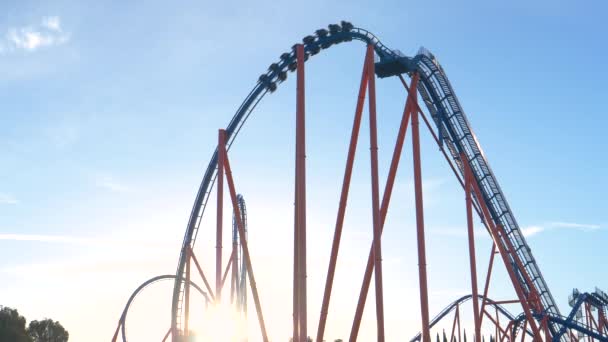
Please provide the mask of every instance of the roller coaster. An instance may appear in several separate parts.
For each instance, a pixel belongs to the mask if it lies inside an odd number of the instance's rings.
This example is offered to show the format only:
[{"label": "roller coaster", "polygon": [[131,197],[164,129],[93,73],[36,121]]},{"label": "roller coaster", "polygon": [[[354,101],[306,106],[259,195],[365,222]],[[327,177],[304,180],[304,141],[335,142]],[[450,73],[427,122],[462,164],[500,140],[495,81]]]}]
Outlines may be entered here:
[{"label": "roller coaster", "polygon": [[[296,73],[296,119],[295,142],[293,290],[293,342],[308,342],[307,282],[306,211],[305,62],[322,51],[346,42],[359,41],[367,46],[360,82],[324,291],[315,339],[320,342],[324,340],[353,167],[365,101],[367,94],[369,118],[372,218],[373,237],[350,334],[349,341],[356,342],[372,277],[375,285],[375,309],[378,341],[385,342],[381,236],[388,209],[408,127],[411,128],[420,293],[420,333],[410,340],[430,342],[432,330],[438,322],[453,314],[452,330],[448,341],[461,341],[460,308],[466,300],[472,303],[474,341],[481,342],[483,321],[493,327],[493,340],[510,341],[608,341],[607,295],[599,290],[590,293],[574,291],[570,301],[573,310],[566,316],[562,316],[527,242],[445,72],[433,54],[422,47],[412,58],[387,47],[372,33],[344,21],[315,31],[282,55],[262,74],[225,129],[219,129],[217,146],[203,176],[186,229],[175,275],[171,311],[171,325],[163,341],[170,336],[173,342],[189,340],[191,264],[195,265],[205,285],[205,296],[213,303],[221,303],[221,294],[231,269],[230,284],[231,301],[240,313],[247,313],[247,289],[251,290],[262,341],[269,340],[247,240],[246,211],[243,196],[237,195],[228,153],[242,128],[264,96],[275,91],[291,72]],[[471,294],[458,299],[431,320],[429,315],[419,127],[421,122],[429,130],[446,162],[465,192]],[[378,169],[375,78],[397,77],[405,89],[406,101],[386,182],[384,193],[380,193]],[[217,197],[215,287],[210,284],[193,252],[208,202],[213,196],[214,186]],[[493,242],[484,288],[478,286],[474,227],[473,219],[475,211]],[[487,297],[495,256],[499,257],[507,272],[517,298],[495,302]],[[233,211],[232,252],[225,267],[222,261],[223,206],[225,182]],[[518,305],[522,312],[516,316],[505,310],[504,304]],[[122,340],[126,341],[124,330],[126,315],[132,296],[118,323],[123,327]],[[419,105],[420,98],[428,114]]]}]

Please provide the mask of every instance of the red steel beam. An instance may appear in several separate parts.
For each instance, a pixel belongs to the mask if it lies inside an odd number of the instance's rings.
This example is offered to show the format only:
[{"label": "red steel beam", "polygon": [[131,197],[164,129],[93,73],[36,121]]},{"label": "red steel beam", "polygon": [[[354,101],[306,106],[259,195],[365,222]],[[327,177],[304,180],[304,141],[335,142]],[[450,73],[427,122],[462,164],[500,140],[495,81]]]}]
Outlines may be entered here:
[{"label": "red steel beam", "polygon": [[375,72],[373,46],[368,44],[367,65],[369,88],[369,117],[370,139],[371,188],[372,204],[374,259],[374,267],[376,303],[377,342],[384,342],[385,338],[384,333],[384,308],[382,274],[381,224],[380,219],[380,210],[378,164],[377,122],[376,107],[375,84]]},{"label": "red steel beam", "polygon": [[258,318],[263,340],[265,342],[269,341],[264,321],[259,297],[256,284],[251,260],[243,222],[240,210],[238,206],[238,201],[229,161],[225,147],[226,146],[222,146],[222,152],[224,155],[224,163],[226,178],[237,223],[238,231],[244,256],[248,271],[247,274],[248,276]]},{"label": "red steel beam", "polygon": [[[417,237],[418,253],[420,293],[422,328],[422,342],[430,342],[429,312],[428,303],[427,273],[426,270],[426,252],[424,226],[424,219],[423,196],[421,168],[419,127],[418,110],[412,111],[412,137],[414,168],[414,182],[415,192],[416,214]],[[417,96],[413,100],[413,104],[417,103]]]},{"label": "red steel beam", "polygon": [[[363,68],[353,124],[344,175],[339,205],[329,263],[320,317],[317,334],[316,341],[322,342],[323,340],[329,305],[333,283],[340,244],[346,208],[349,192],[351,179],[358,139],[367,85],[367,63],[365,62]],[[366,56],[365,61],[368,61]]]},{"label": "red steel beam", "polygon": [[[224,154],[218,153],[217,194],[216,242],[216,295],[215,299],[218,304],[221,300],[222,278],[222,243],[223,221],[223,210],[224,166]],[[221,129],[218,132],[218,152],[222,149],[225,148],[226,140],[226,131]]]},{"label": "red steel beam", "polygon": [[[412,99],[416,94],[417,84],[419,79],[419,75],[415,74],[412,79],[412,85],[404,110],[390,166],[381,206],[381,227],[383,229],[386,218],[398,167],[407,130],[410,119],[412,108]],[[354,319],[349,340],[352,342],[356,341],[370,284],[374,266],[373,249],[373,244],[371,245],[367,264]]]},{"label": "red steel beam", "polygon": [[211,299],[215,302],[215,296],[213,290],[212,290],[210,285],[196,257],[194,252],[192,250],[189,246],[187,250],[189,254],[190,252],[190,257],[194,263],[203,281]]},{"label": "red steel beam", "polygon": [[162,340],[162,342],[165,342],[171,334],[172,329],[170,328],[167,332]]},{"label": "red steel beam", "polygon": [[459,312],[459,304],[457,304],[455,312],[454,317],[451,334],[450,341],[448,342],[453,342],[453,341],[455,337],[455,330],[457,322],[458,322],[459,331],[460,331]]},{"label": "red steel beam", "polygon": [[[476,262],[474,232],[474,228],[472,208],[471,186],[472,176],[469,169],[465,167],[465,193],[466,211],[468,235],[468,240],[470,263],[470,272],[471,278],[473,313],[475,332],[475,342],[481,342],[481,326],[479,306]],[[461,158],[465,158],[463,154],[461,154]]]},{"label": "red steel beam", "polygon": [[[494,257],[496,253],[496,246],[493,242],[490,258],[489,260],[488,271],[487,271],[483,297],[482,304],[480,311],[481,312],[485,311],[485,306],[487,302],[487,298],[489,289],[490,281],[493,267]],[[483,322],[483,315],[481,315],[480,320],[480,326]]]},{"label": "red steel beam", "polygon": [[502,305],[507,304],[516,304],[520,302],[518,299],[515,299],[511,300],[507,300],[497,301],[493,301],[494,304]]},{"label": "red steel beam", "polygon": [[[506,334],[506,331],[501,328],[499,322],[492,317],[487,311],[484,311],[483,314],[485,314],[493,323],[497,329],[504,334]],[[476,337],[477,339],[477,336]]]},{"label": "red steel beam", "polygon": [[[232,268],[234,264],[233,262],[234,254],[234,250],[233,250],[229,259],[230,260],[227,264],[222,277],[222,288],[223,288],[227,279],[228,273]],[[232,283],[231,286],[233,285]],[[232,302],[232,297],[231,300]]]},{"label": "red steel beam", "polygon": [[116,342],[117,340],[118,334],[120,330],[120,328],[122,324],[122,316],[120,321],[119,319],[119,321],[117,327],[112,339],[112,342]]},{"label": "red steel beam", "polygon": [[298,265],[296,274],[297,280],[297,291],[294,291],[294,296],[297,296],[298,340],[295,341],[307,342],[307,304],[306,263],[306,171],[305,160],[306,156],[305,139],[305,56],[304,47],[301,43],[296,46],[297,72],[296,105],[296,145],[295,168],[295,201],[294,220],[295,224],[294,241],[294,245],[297,245],[297,257],[295,261]]}]

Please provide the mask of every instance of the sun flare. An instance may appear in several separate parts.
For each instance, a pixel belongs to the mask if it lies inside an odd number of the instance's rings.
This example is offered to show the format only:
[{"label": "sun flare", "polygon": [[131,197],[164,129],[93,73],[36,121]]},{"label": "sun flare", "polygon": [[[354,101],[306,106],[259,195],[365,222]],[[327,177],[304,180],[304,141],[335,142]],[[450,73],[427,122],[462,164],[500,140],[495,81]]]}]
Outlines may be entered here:
[{"label": "sun flare", "polygon": [[232,306],[222,305],[215,305],[208,308],[203,315],[201,323],[196,331],[197,341],[212,342],[240,342],[247,341],[246,326],[246,321],[242,315],[235,310]]}]

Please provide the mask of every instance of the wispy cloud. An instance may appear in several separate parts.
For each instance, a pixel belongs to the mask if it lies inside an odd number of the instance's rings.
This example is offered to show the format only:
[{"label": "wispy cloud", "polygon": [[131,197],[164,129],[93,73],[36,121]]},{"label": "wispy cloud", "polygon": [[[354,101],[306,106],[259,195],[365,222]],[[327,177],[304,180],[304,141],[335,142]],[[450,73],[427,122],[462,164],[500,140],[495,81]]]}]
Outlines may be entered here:
[{"label": "wispy cloud", "polygon": [[65,44],[70,38],[70,33],[64,31],[61,24],[61,20],[58,16],[43,17],[40,22],[35,24],[18,27],[12,27],[7,30],[4,36],[0,40],[0,53],[5,53],[21,51],[32,52],[41,48]]},{"label": "wispy cloud", "polygon": [[[576,230],[586,232],[594,231],[602,229],[601,225],[593,224],[588,224],[568,222],[557,222],[549,222],[542,224],[531,225],[520,228],[524,237],[529,237],[548,231],[560,229],[565,229]],[[467,232],[466,227],[442,227],[429,230],[431,234],[446,236],[463,237],[467,236]],[[478,228],[476,225],[475,234],[476,236],[487,237],[488,235],[481,224]]]},{"label": "wispy cloud", "polygon": [[5,205],[14,205],[19,203],[19,200],[18,200],[14,197],[11,195],[3,193],[0,193],[0,205],[4,204]]},{"label": "wispy cloud", "polygon": [[151,247],[165,245],[165,241],[134,239],[116,239],[104,237],[89,237],[66,235],[31,234],[13,233],[2,233],[0,236],[0,241],[14,241],[31,242],[54,243],[76,245],[99,246],[131,246],[136,245],[141,247],[143,246],[147,246]]},{"label": "wispy cloud", "polygon": [[96,181],[96,185],[101,188],[114,192],[119,193],[123,193],[127,192],[131,190],[131,188],[124,184],[109,176],[101,176],[103,177],[99,177]]},{"label": "wispy cloud", "polygon": [[591,231],[595,231],[601,229],[601,226],[596,224],[590,224],[567,222],[550,222],[540,225],[533,225],[522,228],[522,232],[525,237],[533,236],[543,232],[558,229],[567,229],[587,232]]}]

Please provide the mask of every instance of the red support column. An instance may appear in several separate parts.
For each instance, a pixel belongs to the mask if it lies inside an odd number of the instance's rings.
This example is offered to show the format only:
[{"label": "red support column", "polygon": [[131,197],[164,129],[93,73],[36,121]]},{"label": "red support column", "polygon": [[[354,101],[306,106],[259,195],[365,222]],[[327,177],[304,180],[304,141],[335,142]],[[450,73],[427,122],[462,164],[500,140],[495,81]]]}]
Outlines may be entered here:
[{"label": "red support column", "polygon": [[224,163],[226,178],[228,185],[230,195],[237,222],[238,231],[243,251],[243,255],[247,268],[247,273],[251,289],[263,339],[263,342],[268,342],[269,340],[267,334],[262,311],[253,269],[248,246],[244,225],[238,204],[237,195],[231,170],[229,161],[224,145],[221,152],[224,154]]},{"label": "red support column", "polygon": [[351,179],[358,139],[367,85],[367,58],[366,56],[364,64],[357,101],[346,164],[341,193],[334,235],[324,293],[319,323],[316,340],[318,342],[322,342],[324,334],[333,283],[340,244],[343,226]]},{"label": "red support column", "polygon": [[294,298],[295,306],[294,311],[297,311],[297,333],[298,339],[293,341],[299,341],[306,342],[307,336],[307,297],[306,274],[306,197],[305,138],[305,77],[304,70],[305,54],[303,45],[299,44],[296,47],[297,71],[296,125],[295,191],[295,209],[294,222],[295,220],[294,245],[297,248],[294,263],[298,265],[294,273],[296,279],[297,287],[294,288],[294,295],[297,299]]},{"label": "red support column", "polygon": [[385,338],[384,333],[384,318],[383,295],[382,272],[381,233],[379,193],[378,158],[377,131],[376,109],[375,86],[375,73],[373,45],[368,45],[368,57],[367,65],[369,88],[369,116],[370,138],[370,151],[372,198],[372,207],[374,246],[374,265],[376,304],[377,338],[378,342],[384,342]]},{"label": "red support column", "polygon": [[224,161],[224,157],[222,153],[219,153],[220,149],[224,149],[226,144],[226,130],[220,129],[218,133],[218,150],[217,157],[218,161],[217,182],[217,213],[216,242],[216,294],[215,298],[217,303],[221,302],[222,278],[222,243],[223,221],[223,203]]},{"label": "red support column", "polygon": [[[477,273],[476,266],[475,244],[474,237],[474,227],[472,209],[471,187],[472,177],[469,169],[465,167],[465,194],[466,210],[468,233],[468,239],[470,262],[470,267],[471,277],[473,313],[475,332],[475,342],[481,342],[481,326],[478,295]],[[463,154],[461,154],[461,158],[465,158]]]},{"label": "red support column", "polygon": [[[394,150],[384,191],[381,207],[381,228],[383,229],[389,206],[398,167],[407,130],[413,108],[413,99],[416,95],[417,85],[419,78],[419,74],[414,74],[404,110]],[[351,330],[350,339],[351,342],[356,341],[370,284],[374,267],[373,242],[369,252],[367,264],[356,310],[355,316]]]},{"label": "red support column", "polygon": [[184,328],[184,335],[189,337],[189,308],[190,302],[189,304],[190,282],[190,274],[191,254],[191,250],[189,247],[187,250],[188,256],[187,254],[186,273],[185,289],[184,296],[185,296],[184,300],[185,304],[184,315],[185,319]]},{"label": "red support column", "polygon": [[[420,144],[419,129],[418,110],[412,111],[412,135],[413,149],[414,171],[415,200],[416,204],[417,239],[418,249],[419,277],[422,326],[422,342],[430,342],[429,312],[428,303],[427,273],[426,270],[426,251],[425,244],[424,221],[423,196],[420,153]],[[415,104],[418,102],[416,97],[413,102]]]}]

